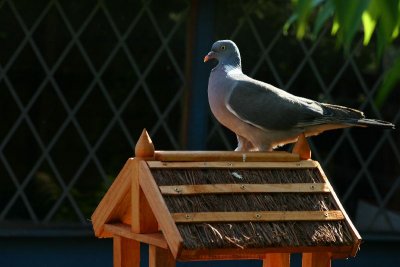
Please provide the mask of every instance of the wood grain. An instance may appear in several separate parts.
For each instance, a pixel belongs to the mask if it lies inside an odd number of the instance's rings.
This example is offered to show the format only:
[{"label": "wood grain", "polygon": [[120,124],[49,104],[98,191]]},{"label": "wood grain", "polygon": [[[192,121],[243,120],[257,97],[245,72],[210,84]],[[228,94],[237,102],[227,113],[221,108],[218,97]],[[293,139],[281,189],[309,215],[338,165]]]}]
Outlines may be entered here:
[{"label": "wood grain", "polygon": [[300,159],[298,154],[294,154],[282,151],[264,152],[249,152],[227,151],[155,151],[154,156],[156,160],[161,161],[172,161],[170,162],[179,161],[191,162],[202,161],[229,161],[252,162],[288,162],[299,161]]},{"label": "wood grain", "polygon": [[317,165],[314,161],[310,160],[294,162],[214,162],[210,161],[198,162],[171,162],[151,161],[147,161],[150,168],[168,168],[172,169],[176,168],[180,169],[201,168],[210,168],[231,169],[237,168],[250,169],[255,168],[259,169],[266,168],[292,169],[316,168]]},{"label": "wood grain", "polygon": [[323,183],[294,183],[290,184],[216,184],[182,185],[162,186],[158,187],[163,195],[187,195],[210,194],[217,194],[240,193],[325,193],[330,191],[327,185]]},{"label": "wood grain", "polygon": [[104,224],[111,221],[119,221],[126,220],[129,207],[131,202],[130,195],[132,168],[133,158],[129,158],[122,169],[106,193],[94,212],[91,217],[94,230],[96,236],[101,237],[109,237],[111,236],[104,232]]},{"label": "wood grain", "polygon": [[158,224],[156,219],[149,204],[139,183],[139,162],[141,162],[141,159],[135,158],[133,162],[132,178],[131,197],[131,208],[133,216],[132,221],[131,228],[134,233],[151,233],[158,232]]},{"label": "wood grain", "polygon": [[302,267],[330,267],[331,265],[331,254],[329,253],[303,253],[302,256]]},{"label": "wood grain", "polygon": [[149,248],[149,267],[174,267],[176,266],[176,262],[171,253],[168,249],[164,249],[150,245]]},{"label": "wood grain", "polygon": [[182,248],[183,244],[183,240],[180,234],[174,221],[171,216],[162,196],[146,163],[142,161],[139,164],[140,173],[139,174],[139,179],[140,185],[158,222],[161,229],[166,239],[170,249],[174,257],[177,258]]},{"label": "wood grain", "polygon": [[265,255],[269,253],[328,253],[334,255],[338,255],[344,258],[348,258],[350,255],[353,246],[310,246],[308,247],[277,247],[255,248],[250,248],[246,249],[236,248],[212,249],[205,249],[185,250],[184,249],[180,255],[179,260],[185,261],[198,260],[218,260],[251,259],[257,259],[261,260],[265,259]]},{"label": "wood grain", "polygon": [[113,259],[114,267],[140,267],[140,243],[137,241],[129,239],[119,236],[113,236]]},{"label": "wood grain", "polygon": [[148,244],[149,244],[166,249],[168,248],[168,245],[164,237],[161,232],[155,233],[143,234],[133,233],[131,230],[129,225],[118,223],[113,223],[111,224],[105,224],[104,227],[105,231],[109,232],[110,233],[114,236],[116,235]]},{"label": "wood grain", "polygon": [[186,213],[172,213],[173,220],[177,223],[196,223],[209,222],[207,223],[216,222],[265,222],[288,221],[335,221],[344,219],[342,212],[337,210],[333,210],[329,211],[271,211],[249,212],[208,212]]},{"label": "wood grain", "polygon": [[262,267],[290,267],[290,253],[267,253],[264,259],[263,258],[263,263]]}]

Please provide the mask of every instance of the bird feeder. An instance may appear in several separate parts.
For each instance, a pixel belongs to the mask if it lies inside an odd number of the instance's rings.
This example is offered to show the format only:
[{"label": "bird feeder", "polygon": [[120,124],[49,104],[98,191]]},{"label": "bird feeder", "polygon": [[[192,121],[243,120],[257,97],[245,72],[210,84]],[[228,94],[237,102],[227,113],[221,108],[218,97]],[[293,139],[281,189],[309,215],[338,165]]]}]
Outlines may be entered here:
[{"label": "bird feeder", "polygon": [[330,266],[332,259],[354,257],[359,249],[361,238],[346,213],[318,162],[309,159],[310,153],[305,138],[301,138],[293,153],[283,152],[248,152],[166,151],[156,151],[145,129],[135,148],[135,158],[129,158],[93,214],[92,219],[95,236],[102,238],[113,238],[114,267],[124,266],[139,267],[140,257],[140,243],[149,244],[149,267],[167,267],[176,266],[176,261],[258,259],[263,261],[263,266],[273,266],[286,267],[290,266],[290,253],[302,253],[302,267]]}]

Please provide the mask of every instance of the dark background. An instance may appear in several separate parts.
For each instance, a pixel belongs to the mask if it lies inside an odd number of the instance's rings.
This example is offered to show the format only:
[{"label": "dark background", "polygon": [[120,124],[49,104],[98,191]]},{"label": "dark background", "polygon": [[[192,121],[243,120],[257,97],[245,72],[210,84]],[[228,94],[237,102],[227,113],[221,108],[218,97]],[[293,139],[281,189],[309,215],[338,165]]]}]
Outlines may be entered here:
[{"label": "dark background", "polygon": [[[210,113],[207,100],[208,74],[213,65],[202,63],[214,40],[233,39],[241,49],[243,70],[247,74],[301,96],[360,109],[370,117],[400,123],[400,88],[395,88],[382,107],[376,107],[374,100],[383,78],[383,73],[391,59],[389,53],[381,60],[376,60],[374,43],[364,48],[361,38],[354,43],[348,54],[343,53],[327,27],[317,39],[298,41],[290,31],[288,35],[282,35],[282,26],[290,15],[292,6],[290,1],[213,1],[179,0],[127,1],[7,0],[0,3],[0,266],[110,266],[112,262],[111,240],[98,240],[93,237],[90,220],[92,212],[126,160],[133,155],[133,147],[143,128],[147,128],[157,150],[231,150],[235,148],[235,136],[217,123]],[[333,266],[395,266],[399,265],[400,233],[400,136],[397,132],[372,129],[347,129],[326,133],[311,140],[313,158],[321,163],[346,209],[364,239],[359,256],[347,261],[336,261]],[[224,266],[241,266],[239,262],[232,262]],[[199,263],[190,266],[215,266]],[[261,263],[253,262],[246,265],[256,266]]]}]

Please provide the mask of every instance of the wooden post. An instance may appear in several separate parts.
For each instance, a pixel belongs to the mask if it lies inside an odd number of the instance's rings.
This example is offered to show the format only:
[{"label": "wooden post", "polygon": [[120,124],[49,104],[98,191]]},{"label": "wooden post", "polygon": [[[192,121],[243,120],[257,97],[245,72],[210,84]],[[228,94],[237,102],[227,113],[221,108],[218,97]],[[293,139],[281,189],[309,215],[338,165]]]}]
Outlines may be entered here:
[{"label": "wooden post", "polygon": [[151,245],[149,245],[149,267],[174,267],[176,266],[176,262],[173,257],[169,249],[165,249],[161,248]]},{"label": "wooden post", "polygon": [[330,267],[331,265],[331,254],[329,253],[303,253],[302,256],[302,267]]},{"label": "wooden post", "polygon": [[152,142],[145,128],[144,129],[136,145],[135,150],[135,156],[132,173],[131,195],[132,213],[132,225],[131,223],[132,232],[137,233],[153,233],[158,232],[158,225],[155,217],[141,188],[139,184],[139,162],[145,159],[152,158],[154,157],[154,147]]},{"label": "wooden post", "polygon": [[140,267],[140,243],[137,241],[129,239],[119,236],[113,236],[113,255],[114,267]]},{"label": "wooden post", "polygon": [[268,253],[270,254],[266,254],[266,256],[263,261],[263,267],[290,267],[290,253]]},{"label": "wooden post", "polygon": [[303,132],[300,136],[299,134],[298,140],[295,144],[292,150],[292,153],[298,154],[300,158],[300,159],[305,160],[311,159],[311,151],[305,136]]},{"label": "wooden post", "polygon": [[[144,129],[135,147],[135,157],[131,169],[131,231],[134,233],[153,233],[158,232],[158,225],[149,205],[139,184],[139,162],[143,160],[154,156],[154,146],[145,128]],[[129,247],[134,255],[135,261],[131,262],[129,266],[134,267],[140,267],[140,242],[132,240],[129,240]],[[123,261],[121,262],[129,261],[130,255],[122,252],[118,254],[119,245],[114,242],[114,262]],[[122,259],[116,258],[117,254]],[[127,260],[123,258],[127,256]],[[119,265],[114,265],[115,266],[121,266]]]}]

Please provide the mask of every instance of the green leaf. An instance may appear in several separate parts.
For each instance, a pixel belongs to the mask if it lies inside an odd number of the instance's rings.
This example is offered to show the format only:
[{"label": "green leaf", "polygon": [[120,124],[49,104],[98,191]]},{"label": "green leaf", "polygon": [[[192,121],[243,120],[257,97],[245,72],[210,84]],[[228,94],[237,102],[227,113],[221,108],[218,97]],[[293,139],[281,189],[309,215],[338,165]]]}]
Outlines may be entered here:
[{"label": "green leaf", "polygon": [[300,39],[304,37],[307,27],[308,23],[307,22],[311,9],[312,5],[311,6],[312,2],[311,0],[297,0],[296,3],[296,11],[298,15],[297,26],[296,36]]},{"label": "green leaf", "polygon": [[319,11],[315,20],[313,32],[313,36],[316,37],[320,31],[322,27],[328,19],[329,18],[333,16],[334,12],[334,6],[332,1],[326,1],[325,4],[320,7]]},{"label": "green leaf", "polygon": [[298,17],[297,13],[293,13],[285,23],[283,27],[283,34],[286,35],[288,34],[288,31],[291,26],[298,18]]},{"label": "green leaf", "polygon": [[295,7],[293,13],[285,23],[283,27],[283,34],[287,36],[289,28],[297,21],[297,29],[296,33],[298,38],[301,39],[304,35],[306,31],[307,27],[307,20],[312,10],[316,9],[317,6],[323,3],[328,0],[292,0],[293,4]]},{"label": "green leaf", "polygon": [[356,0],[358,1],[350,0],[352,1],[346,0],[334,0],[336,11],[337,19],[340,29],[338,32],[345,48],[349,48],[356,32],[361,22],[361,18],[362,14],[369,4],[370,0]]},{"label": "green leaf", "polygon": [[363,43],[364,45],[368,45],[375,29],[377,22],[378,19],[382,12],[380,11],[382,10],[380,5],[381,1],[382,0],[371,0],[371,1],[368,7],[362,14],[362,21],[364,29],[364,38]]},{"label": "green leaf", "polygon": [[380,19],[380,24],[381,22],[382,26],[383,33],[387,43],[389,43],[392,41],[394,33],[396,30],[398,23],[398,22],[399,0],[380,0],[379,3],[380,7],[382,10],[382,15]]},{"label": "green leaf", "polygon": [[381,108],[385,101],[388,97],[396,84],[400,81],[400,57],[398,56],[397,56],[392,66],[386,71],[383,82],[381,86],[378,91],[377,95],[375,99],[375,104],[379,107],[377,108]]},{"label": "green leaf", "polygon": [[392,39],[393,40],[398,37],[399,33],[399,25],[396,25],[396,27],[394,29],[391,37]]},{"label": "green leaf", "polygon": [[383,28],[382,23],[379,23],[378,26],[376,34],[377,34],[377,58],[380,59],[381,59],[382,56],[384,51],[386,48],[388,43],[385,36]]},{"label": "green leaf", "polygon": [[332,35],[336,35],[340,28],[340,26],[339,22],[337,18],[337,16],[335,16],[334,19],[332,28],[331,33]]},{"label": "green leaf", "polygon": [[378,0],[381,10],[381,16],[378,23],[377,36],[377,53],[378,59],[382,57],[383,53],[387,47],[393,40],[393,39],[398,33],[398,27],[400,22],[400,18],[398,13],[399,11],[400,0]]}]

